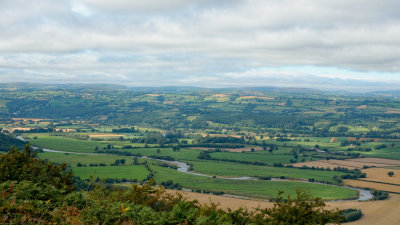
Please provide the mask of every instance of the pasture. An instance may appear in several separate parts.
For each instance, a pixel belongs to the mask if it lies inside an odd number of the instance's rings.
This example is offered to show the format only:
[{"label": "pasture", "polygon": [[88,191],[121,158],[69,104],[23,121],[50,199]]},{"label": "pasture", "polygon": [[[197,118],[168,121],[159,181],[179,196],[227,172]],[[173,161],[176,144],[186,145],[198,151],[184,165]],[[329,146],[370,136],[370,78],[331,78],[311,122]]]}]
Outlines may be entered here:
[{"label": "pasture", "polygon": [[43,135],[39,136],[35,136],[38,138],[34,139],[33,137],[30,141],[33,145],[43,148],[51,149],[60,151],[73,152],[90,153],[95,151],[93,150],[97,147],[101,148],[106,147],[106,144],[99,142],[80,140],[75,139],[66,137],[54,136],[48,136]]},{"label": "pasture", "polygon": [[124,166],[108,166],[86,167],[74,167],[73,170],[74,174],[82,179],[89,179],[92,177],[96,178],[97,177],[104,179],[104,178],[131,179],[135,179],[139,181],[145,180],[149,173],[145,167],[141,165],[128,165]]},{"label": "pasture", "polygon": [[154,179],[158,182],[172,180],[176,183],[180,183],[184,187],[192,189],[198,189],[212,191],[222,191],[229,194],[266,199],[275,197],[279,191],[283,191],[288,194],[295,195],[297,189],[308,190],[312,194],[320,197],[326,200],[343,199],[352,199],[357,197],[358,195],[357,191],[350,189],[341,187],[318,184],[289,181],[270,181],[236,180],[231,180],[216,178],[211,178],[186,174],[170,169],[153,165],[151,168],[156,171]]},{"label": "pasture", "polygon": [[293,179],[309,179],[313,178],[317,181],[336,182],[333,179],[334,176],[340,176],[345,174],[345,173],[333,171],[322,171],[307,169],[308,170],[293,168],[262,166],[250,165],[225,162],[215,162],[193,161],[189,163],[194,164],[194,171],[197,172],[210,175],[233,177],[251,176],[252,177],[271,177],[278,178],[283,177]]}]

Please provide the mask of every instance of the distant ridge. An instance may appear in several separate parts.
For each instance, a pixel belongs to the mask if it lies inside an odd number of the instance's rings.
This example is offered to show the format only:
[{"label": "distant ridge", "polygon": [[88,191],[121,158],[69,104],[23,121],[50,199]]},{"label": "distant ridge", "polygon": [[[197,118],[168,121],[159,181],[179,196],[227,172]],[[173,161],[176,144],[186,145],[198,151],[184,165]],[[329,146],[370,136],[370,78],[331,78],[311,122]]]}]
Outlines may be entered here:
[{"label": "distant ridge", "polygon": [[21,82],[18,82],[14,83],[0,83],[0,88],[6,88],[27,89],[74,89],[78,88],[99,89],[128,89],[128,87],[122,85],[110,84],[79,84],[81,83],[76,84],[72,83],[58,84],[51,84],[37,83]]},{"label": "distant ridge", "polygon": [[258,94],[289,93],[287,94],[296,93],[318,94],[325,93],[330,93],[334,92],[337,94],[362,96],[369,95],[373,96],[400,97],[400,90],[381,91],[359,92],[344,91],[340,90],[335,91],[331,90],[322,90],[310,88],[294,87],[275,87],[271,86],[249,87],[234,87],[214,88],[210,88],[194,86],[173,86],[153,87],[127,86],[115,84],[75,83],[53,84],[22,82],[16,82],[14,83],[0,83],[0,89],[6,90],[17,89],[33,90],[42,89],[82,89],[115,90],[121,90],[143,92],[172,93],[223,93],[221,92],[228,93],[231,91],[240,91],[244,94]]}]

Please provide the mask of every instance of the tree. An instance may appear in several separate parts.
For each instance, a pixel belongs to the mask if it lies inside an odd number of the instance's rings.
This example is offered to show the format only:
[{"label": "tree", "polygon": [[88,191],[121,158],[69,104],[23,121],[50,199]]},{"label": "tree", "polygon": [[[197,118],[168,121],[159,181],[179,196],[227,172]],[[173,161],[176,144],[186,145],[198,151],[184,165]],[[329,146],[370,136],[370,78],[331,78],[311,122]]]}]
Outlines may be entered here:
[{"label": "tree", "polygon": [[138,161],[137,157],[133,157],[133,165],[138,165]]},{"label": "tree", "polygon": [[388,172],[388,176],[390,177],[394,176],[394,172],[393,171],[389,171],[391,172]]},{"label": "tree", "polygon": [[274,203],[274,208],[267,209],[262,210],[266,217],[267,224],[294,224],[298,225],[315,224],[319,224],[338,223],[342,218],[338,209],[332,210],[328,210],[324,209],[325,203],[321,198],[317,197],[312,197],[311,194],[297,190],[297,196],[294,200],[288,194],[288,199],[284,200],[282,196],[283,192],[279,192],[279,193]]},{"label": "tree", "polygon": [[125,159],[120,159],[120,164],[124,165],[126,161]]},{"label": "tree", "polygon": [[21,152],[17,149],[13,147],[5,154],[0,154],[0,182],[11,181],[30,181],[37,184],[44,185],[48,184],[68,192],[74,190],[73,183],[73,176],[72,171],[68,169],[67,164],[64,163],[59,165],[42,160],[37,158],[37,152],[32,152],[30,145],[26,145],[25,149]]}]

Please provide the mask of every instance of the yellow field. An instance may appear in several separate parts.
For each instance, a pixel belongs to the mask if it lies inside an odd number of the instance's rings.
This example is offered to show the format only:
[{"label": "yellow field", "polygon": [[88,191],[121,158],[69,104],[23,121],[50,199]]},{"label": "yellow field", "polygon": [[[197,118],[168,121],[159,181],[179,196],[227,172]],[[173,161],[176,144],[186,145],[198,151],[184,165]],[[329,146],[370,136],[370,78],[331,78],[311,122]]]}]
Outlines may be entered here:
[{"label": "yellow field", "polygon": [[302,162],[290,164],[293,165],[295,167],[300,167],[304,166],[311,167],[328,168],[333,169],[339,166],[351,169],[357,168],[356,167],[344,165],[340,165],[331,163],[332,160],[317,160],[319,161],[314,161]]},{"label": "yellow field", "polygon": [[323,114],[327,112],[313,111],[307,111],[303,113],[306,114]]},{"label": "yellow field", "polygon": [[399,114],[400,112],[400,111],[387,111],[384,113],[391,114]]},{"label": "yellow field", "polygon": [[230,95],[224,94],[214,94],[215,97],[224,98],[228,97]]},{"label": "yellow field", "polygon": [[[395,184],[399,184],[400,186],[400,172],[392,169],[378,168],[369,168],[361,171],[367,174],[367,177],[361,180],[377,181],[380,182]],[[394,172],[394,176],[390,177],[388,176],[388,172],[389,172],[392,171]]]},{"label": "yellow field", "polygon": [[43,120],[47,120],[45,119],[31,118],[12,118],[12,120],[17,121],[24,121],[24,122],[28,121],[32,121],[37,122]]},{"label": "yellow field", "polygon": [[276,98],[269,97],[255,96],[242,96],[237,99],[257,99],[272,100]]},{"label": "yellow field", "polygon": [[379,158],[357,158],[357,159],[335,160],[322,160],[314,161],[302,162],[291,164],[295,167],[301,167],[304,165],[310,167],[315,167],[330,168],[332,169],[338,167],[338,166],[347,168],[352,169],[360,169],[364,167],[362,166],[377,167],[381,167],[400,166],[400,160],[381,159]]},{"label": "yellow field", "polygon": [[163,101],[163,104],[174,104],[176,102],[174,101]]},{"label": "yellow field", "polygon": [[359,109],[363,109],[367,108],[367,105],[361,105],[355,108]]},{"label": "yellow field", "polygon": [[[241,138],[241,137],[240,135],[236,135],[220,134],[212,134],[200,133],[199,134],[203,136],[201,137],[208,137],[206,136],[215,137],[230,137]],[[210,122],[212,123],[211,120]]]},{"label": "yellow field", "polygon": [[383,184],[365,181],[359,180],[343,180],[344,184],[355,187],[368,188],[372,188],[377,190],[381,190],[385,191],[394,192],[400,193],[400,186],[393,185],[387,184]]},{"label": "yellow field", "polygon": [[258,207],[263,208],[272,207],[274,203],[252,199],[242,199],[224,196],[221,196],[209,194],[196,193],[192,192],[178,191],[167,190],[168,193],[179,193],[185,198],[189,200],[196,200],[200,202],[198,203],[205,204],[210,204],[210,202],[212,202],[218,204],[220,209],[226,209],[230,208],[235,210],[240,208],[240,207],[244,208],[245,207],[250,210]]},{"label": "yellow field", "polygon": [[12,133],[17,130],[18,131],[29,131],[33,128],[16,127],[12,128],[5,128],[7,127],[3,128],[3,130],[6,130],[10,132],[11,133]]},{"label": "yellow field", "polygon": [[368,163],[379,164],[382,166],[380,167],[395,166],[400,166],[400,160],[385,159],[379,158],[358,158],[356,159],[349,159],[348,161],[359,162]]},{"label": "yellow field", "polygon": [[357,221],[345,224],[347,225],[400,225],[400,195],[396,194],[391,194],[388,200],[375,201],[359,202],[354,201],[348,202],[340,202],[328,203],[328,206],[335,208],[343,209],[352,208],[361,209],[363,214],[362,218]]}]

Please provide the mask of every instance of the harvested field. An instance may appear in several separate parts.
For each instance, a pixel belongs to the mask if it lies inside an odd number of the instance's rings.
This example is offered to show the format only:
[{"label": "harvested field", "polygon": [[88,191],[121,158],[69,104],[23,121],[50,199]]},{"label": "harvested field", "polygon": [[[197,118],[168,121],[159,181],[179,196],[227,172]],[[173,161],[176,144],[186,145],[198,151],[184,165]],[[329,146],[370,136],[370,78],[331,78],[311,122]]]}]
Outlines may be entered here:
[{"label": "harvested field", "polygon": [[328,206],[335,208],[343,209],[352,208],[361,209],[363,214],[362,218],[360,220],[345,224],[352,225],[396,225],[400,224],[400,214],[399,216],[400,208],[400,195],[396,194],[391,194],[388,200],[375,201],[359,202],[338,202],[328,203]]},{"label": "harvested field", "polygon": [[161,94],[144,94],[147,96],[156,97],[161,96]]},{"label": "harvested field", "polygon": [[230,95],[224,94],[214,94],[215,97],[225,98],[229,96]]},{"label": "harvested field", "polygon": [[[200,133],[200,135],[202,135],[204,137],[210,136],[211,137],[230,137],[241,138],[241,136],[240,135],[236,135],[220,134],[212,134]],[[213,122],[211,121],[206,121],[211,123]]]},{"label": "harvested field", "polygon": [[[400,218],[399,214],[400,210],[400,195],[396,194],[390,194],[390,198],[388,200],[359,202],[358,201],[336,202],[328,202],[327,204],[328,208],[348,209],[349,208],[361,209],[364,215],[360,220],[350,223],[345,223],[351,225],[373,225],[380,224],[391,225],[400,224]],[[180,191],[176,191],[168,190],[169,193],[179,193],[189,200],[198,200],[202,204],[210,204],[210,201],[219,204],[219,208],[226,209],[230,208],[233,209],[244,208],[253,209],[258,207],[263,208],[269,208],[273,206],[273,203],[250,199],[241,199],[224,196],[220,196]]]},{"label": "harvested field", "polygon": [[174,104],[176,102],[174,101],[163,101],[163,104]]},{"label": "harvested field", "polygon": [[6,130],[10,132],[11,133],[13,133],[15,131],[30,131],[32,128],[14,127],[16,128],[3,128],[3,130]]},{"label": "harvested field", "polygon": [[210,204],[210,202],[212,202],[218,204],[220,209],[226,209],[230,208],[236,210],[234,209],[239,209],[240,207],[244,208],[245,207],[249,209],[253,209],[258,207],[263,208],[272,207],[273,203],[260,200],[252,199],[243,199],[217,195],[209,194],[196,193],[192,192],[178,191],[169,190],[166,192],[171,193],[179,193],[185,198],[189,200],[197,200],[202,204]]},{"label": "harvested field", "polygon": [[260,151],[264,149],[261,147],[255,146],[253,147],[237,148],[216,148],[200,147],[190,147],[190,149],[201,150],[212,150],[221,149],[222,151],[231,152],[242,152],[242,151],[246,152],[250,152],[252,149],[252,148],[256,151]]},{"label": "harvested field", "polygon": [[365,166],[372,167],[381,167],[400,166],[400,160],[381,159],[379,158],[357,158],[357,159],[335,160],[322,160],[314,161],[302,162],[291,164],[295,167],[303,167],[301,166],[315,167],[330,168],[332,169],[338,167],[338,166],[347,168],[352,169],[362,169],[364,165]]},{"label": "harvested field", "polygon": [[343,180],[344,184],[349,185],[354,187],[369,188],[373,188],[373,189],[386,191],[400,193],[400,186],[393,185],[387,184],[376,183],[368,181],[358,180],[349,180],[345,179],[347,180]]},{"label": "harvested field", "polygon": [[355,159],[349,159],[345,161],[349,161],[356,162],[371,163],[381,165],[381,167],[394,166],[400,166],[400,160],[387,159],[379,158],[357,158]]},{"label": "harvested field", "polygon": [[357,107],[355,108],[357,109],[366,109],[367,107],[367,105],[361,105]]},{"label": "harvested field", "polygon": [[28,121],[32,121],[37,122],[43,120],[47,120],[45,119],[31,118],[12,118],[12,120],[17,121],[24,121],[24,122]]},{"label": "harvested field", "polygon": [[[367,174],[367,177],[361,180],[375,181],[394,184],[398,184],[400,185],[400,172],[392,169],[378,168],[369,168],[361,171]],[[394,172],[394,175],[391,177],[388,176],[388,172],[390,172],[390,171]],[[400,190],[400,186],[399,187],[399,192]]]},{"label": "harvested field", "polygon": [[356,137],[348,137],[348,141],[359,141],[357,140],[362,141],[372,141],[376,142],[383,141],[383,139],[377,138],[361,138],[357,139]]},{"label": "harvested field", "polygon": [[326,112],[314,111],[308,111],[304,112],[304,114],[323,114]]},{"label": "harvested field", "polygon": [[272,100],[276,98],[269,97],[255,96],[242,96],[237,99],[257,99]]},{"label": "harvested field", "polygon": [[319,161],[314,161],[302,162],[290,164],[291,165],[292,165],[295,167],[300,167],[304,166],[311,167],[328,168],[333,169],[339,166],[342,167],[349,168],[347,169],[352,169],[357,168],[357,167],[340,164],[342,165],[340,165],[332,163],[330,162],[334,160],[317,160]]},{"label": "harvested field", "polygon": [[385,111],[385,113],[390,114],[400,114],[400,111]]}]

